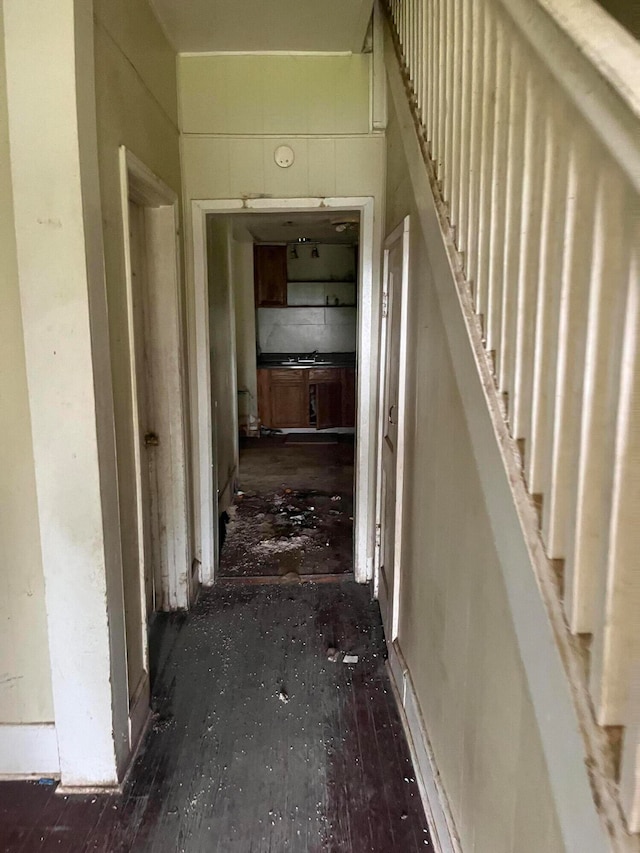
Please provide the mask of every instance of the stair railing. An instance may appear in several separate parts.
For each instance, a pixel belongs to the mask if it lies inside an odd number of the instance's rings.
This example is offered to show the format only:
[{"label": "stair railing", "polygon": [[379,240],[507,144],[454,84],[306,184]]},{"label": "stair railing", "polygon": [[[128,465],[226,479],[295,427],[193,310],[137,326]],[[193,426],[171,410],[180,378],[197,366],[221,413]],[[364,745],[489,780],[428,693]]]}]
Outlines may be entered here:
[{"label": "stair railing", "polygon": [[386,8],[416,121],[452,229],[512,438],[518,442],[526,485],[537,506],[543,545],[558,574],[567,627],[587,651],[585,670],[596,720],[620,751],[612,763],[628,831],[640,832],[640,44],[591,0],[388,0]]}]

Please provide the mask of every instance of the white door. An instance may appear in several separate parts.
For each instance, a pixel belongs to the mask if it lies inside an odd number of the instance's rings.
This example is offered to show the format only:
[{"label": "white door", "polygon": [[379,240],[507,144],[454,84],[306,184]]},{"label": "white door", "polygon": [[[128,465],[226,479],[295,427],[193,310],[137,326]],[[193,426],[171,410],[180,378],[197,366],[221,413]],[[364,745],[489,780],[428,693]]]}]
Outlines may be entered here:
[{"label": "white door", "polygon": [[378,464],[376,584],[387,640],[391,642],[397,637],[399,617],[404,456],[404,423],[405,399],[409,216],[385,241],[384,268],[381,313],[382,317],[379,398],[379,439]]},{"label": "white door", "polygon": [[137,401],[138,447],[141,463],[140,491],[142,548],[144,610],[148,619],[155,608],[155,574],[158,558],[156,553],[159,540],[158,534],[156,457],[159,438],[154,420],[154,407],[152,393],[152,384],[149,380],[151,369],[147,304],[148,274],[146,261],[145,212],[143,207],[129,200],[129,216],[131,263],[131,294],[133,321],[133,335]]}]

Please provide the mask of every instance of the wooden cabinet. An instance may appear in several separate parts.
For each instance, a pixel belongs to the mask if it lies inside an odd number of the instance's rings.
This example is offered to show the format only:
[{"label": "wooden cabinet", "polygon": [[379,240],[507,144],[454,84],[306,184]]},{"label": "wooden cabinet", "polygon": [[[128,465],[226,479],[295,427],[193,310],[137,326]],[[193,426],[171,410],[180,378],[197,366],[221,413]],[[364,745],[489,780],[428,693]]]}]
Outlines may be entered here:
[{"label": "wooden cabinet", "polygon": [[263,426],[274,429],[304,428],[313,429],[327,429],[335,427],[353,427],[355,422],[355,368],[330,367],[326,368],[294,369],[262,368],[258,370],[258,394],[259,416]]},{"label": "wooden cabinet", "polygon": [[342,373],[342,425],[346,427],[355,427],[356,401],[356,373],[355,368],[343,368]]},{"label": "wooden cabinet", "polygon": [[287,305],[287,246],[279,246],[254,244],[254,266],[255,300],[257,307],[281,307]]}]

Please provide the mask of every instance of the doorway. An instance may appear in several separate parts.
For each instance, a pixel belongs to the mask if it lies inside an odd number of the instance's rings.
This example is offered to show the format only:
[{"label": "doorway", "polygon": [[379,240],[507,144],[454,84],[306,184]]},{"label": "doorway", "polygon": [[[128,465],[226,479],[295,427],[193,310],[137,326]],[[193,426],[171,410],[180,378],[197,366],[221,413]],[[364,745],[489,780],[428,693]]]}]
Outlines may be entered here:
[{"label": "doorway", "polygon": [[[309,371],[306,376],[289,365],[277,365],[278,374],[272,374],[271,411],[243,412],[243,393],[247,402],[246,390],[237,378],[237,391],[241,409],[218,411],[212,393],[212,357],[216,343],[212,338],[216,318],[210,313],[212,278],[206,250],[211,241],[209,222],[212,215],[244,221],[257,214],[276,214],[280,220],[293,219],[300,214],[330,214],[337,225],[346,222],[347,214],[359,217],[357,260],[357,296],[359,308],[355,333],[358,356],[358,379],[355,383],[355,363],[351,364],[354,389],[353,424],[357,424],[358,440],[355,450],[355,498],[353,510],[345,516],[354,526],[354,571],[356,579],[362,582],[371,578],[373,565],[373,501],[370,457],[375,441],[375,420],[369,415],[374,382],[372,369],[377,353],[376,311],[371,299],[373,284],[373,198],[355,199],[243,200],[193,202],[194,272],[194,313],[197,359],[195,410],[198,467],[197,476],[200,495],[197,525],[202,545],[201,578],[204,584],[212,584],[217,572],[219,547],[227,532],[219,520],[228,507],[224,481],[230,481],[228,466],[219,472],[214,451],[219,441],[217,425],[230,417],[236,421],[235,430],[242,424],[248,436],[241,441],[251,441],[249,434],[260,430],[260,421],[270,424],[271,435],[260,432],[262,442],[271,441],[274,450],[279,443],[290,452],[294,444],[307,450],[312,444],[326,458],[336,444],[340,453],[352,442],[356,427],[341,427],[345,413],[343,409],[342,374],[339,394],[335,376],[321,373],[336,365],[313,362],[303,366]],[[304,345],[296,348],[297,354],[317,358],[322,348]],[[306,246],[310,262],[313,249],[320,255],[322,248],[318,240],[308,239],[297,245]],[[269,300],[271,284],[267,278],[257,283]],[[279,264],[284,250],[292,254],[292,240],[282,239]],[[289,501],[291,515],[304,515],[304,509]],[[238,358],[243,341],[236,328],[237,347],[232,359]],[[255,313],[254,284],[252,280],[250,312]],[[255,401],[264,397],[256,386]],[[323,309],[331,295],[323,293]],[[281,416],[284,403],[291,415]],[[241,467],[232,474],[237,483]],[[301,434],[311,432],[315,437],[302,438]],[[266,309],[278,310],[278,306],[262,305]],[[238,443],[238,461],[244,448]],[[278,262],[272,258],[269,262],[272,269]],[[287,483],[280,482],[284,489],[291,488]],[[266,239],[258,242],[267,245],[271,242]]]},{"label": "doorway", "polygon": [[150,678],[148,628],[156,611],[187,608],[194,592],[190,559],[186,456],[185,415],[182,360],[182,316],[177,235],[178,227],[177,196],[124,147],[119,150],[127,306],[133,449],[133,476],[136,498],[137,564],[123,567],[130,745],[134,746],[149,714]]},{"label": "doorway", "polygon": [[353,511],[358,309],[358,266],[360,235],[360,211],[289,212],[207,215],[206,226],[214,469],[219,518],[219,577],[258,581],[353,576]]}]

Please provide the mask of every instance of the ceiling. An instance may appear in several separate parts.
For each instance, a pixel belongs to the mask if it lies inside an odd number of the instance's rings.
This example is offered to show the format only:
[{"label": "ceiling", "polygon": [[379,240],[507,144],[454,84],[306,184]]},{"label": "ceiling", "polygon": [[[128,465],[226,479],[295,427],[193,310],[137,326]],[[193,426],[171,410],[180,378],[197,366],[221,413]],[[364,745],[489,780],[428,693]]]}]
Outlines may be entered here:
[{"label": "ceiling", "polygon": [[372,11],[373,0],[289,0],[149,0],[167,35],[178,52],[253,51],[280,51],[361,52]]},{"label": "ceiling", "polygon": [[[340,211],[334,210],[329,213],[250,213],[234,215],[234,236],[240,240],[249,240],[261,243],[291,243],[303,238],[311,242],[355,244],[359,239],[359,213],[355,211]],[[348,224],[344,230],[336,230],[337,225]]]}]

